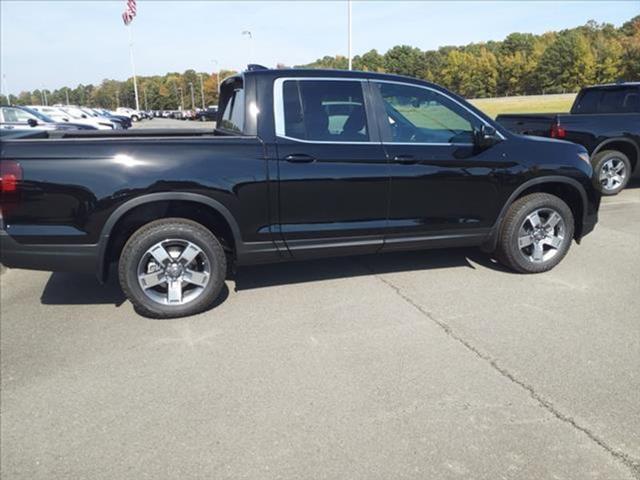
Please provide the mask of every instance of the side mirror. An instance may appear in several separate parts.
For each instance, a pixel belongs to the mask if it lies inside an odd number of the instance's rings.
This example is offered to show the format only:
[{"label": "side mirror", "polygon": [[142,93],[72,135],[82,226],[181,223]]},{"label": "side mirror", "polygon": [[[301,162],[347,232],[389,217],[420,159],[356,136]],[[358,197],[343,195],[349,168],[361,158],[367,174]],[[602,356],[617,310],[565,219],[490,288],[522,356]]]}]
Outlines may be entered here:
[{"label": "side mirror", "polygon": [[479,129],[474,130],[474,141],[477,147],[484,149],[488,148],[500,142],[502,139],[495,128],[495,127],[488,125],[483,125]]},{"label": "side mirror", "polygon": [[36,119],[30,118],[27,120],[27,124],[31,127],[34,127],[38,125],[38,121]]},{"label": "side mirror", "polygon": [[86,114],[82,114],[82,116],[81,116],[84,120],[85,118],[86,120],[87,116]]}]

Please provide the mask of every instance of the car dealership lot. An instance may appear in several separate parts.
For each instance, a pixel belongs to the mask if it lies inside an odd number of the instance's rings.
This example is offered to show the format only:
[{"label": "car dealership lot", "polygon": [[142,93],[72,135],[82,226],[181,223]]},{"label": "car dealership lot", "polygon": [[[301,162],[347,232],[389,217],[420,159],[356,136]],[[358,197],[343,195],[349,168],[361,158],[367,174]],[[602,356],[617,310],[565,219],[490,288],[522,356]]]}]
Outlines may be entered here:
[{"label": "car dealership lot", "polygon": [[195,129],[203,129],[210,130],[215,127],[215,122],[207,121],[197,121],[179,120],[167,118],[155,118],[152,120],[146,120],[133,124],[132,128],[136,129],[163,128]]},{"label": "car dealership lot", "polygon": [[[476,250],[446,250],[336,259],[238,269],[216,309],[192,318],[158,321],[136,316],[114,280],[102,288],[92,276],[11,270],[1,276],[1,478],[469,478],[508,478],[619,479],[640,477],[640,324],[640,183],[604,201],[598,226],[554,271],[533,277],[509,273]],[[156,118],[135,127],[211,127],[207,124]]]}]

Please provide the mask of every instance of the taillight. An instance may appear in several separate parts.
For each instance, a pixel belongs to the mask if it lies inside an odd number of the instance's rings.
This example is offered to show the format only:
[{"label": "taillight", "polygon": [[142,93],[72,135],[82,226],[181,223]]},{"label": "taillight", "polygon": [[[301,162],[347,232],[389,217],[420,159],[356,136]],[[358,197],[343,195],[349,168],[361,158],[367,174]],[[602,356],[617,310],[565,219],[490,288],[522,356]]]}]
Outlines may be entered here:
[{"label": "taillight", "polygon": [[18,162],[10,160],[2,160],[0,163],[0,193],[5,194],[17,193],[19,181],[22,180],[22,169]]},{"label": "taillight", "polygon": [[550,134],[551,138],[556,138],[561,139],[566,137],[566,130],[557,124],[553,124],[551,128]]}]

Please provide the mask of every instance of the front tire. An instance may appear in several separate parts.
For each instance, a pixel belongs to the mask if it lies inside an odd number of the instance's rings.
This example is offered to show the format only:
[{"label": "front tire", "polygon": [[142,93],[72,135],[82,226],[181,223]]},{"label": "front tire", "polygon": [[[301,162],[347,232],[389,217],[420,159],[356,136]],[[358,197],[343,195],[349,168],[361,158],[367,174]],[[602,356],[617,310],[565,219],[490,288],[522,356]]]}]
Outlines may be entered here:
[{"label": "front tire", "polygon": [[122,289],[138,313],[144,316],[155,318],[172,318],[193,315],[209,309],[220,294],[223,287],[227,269],[226,255],[220,243],[213,234],[201,224],[183,218],[168,218],[149,223],[137,230],[129,239],[123,248],[119,263],[119,278]]},{"label": "front tire", "polygon": [[535,193],[523,197],[515,201],[509,208],[503,222],[498,243],[497,256],[498,260],[506,266],[519,273],[541,273],[552,269],[562,260],[569,250],[574,235],[574,219],[571,210],[566,203],[556,196],[545,193]]},{"label": "front tire", "polygon": [[603,195],[608,196],[616,195],[625,188],[629,180],[631,174],[632,168],[630,160],[624,153],[614,150],[605,150],[595,155],[593,159],[594,171],[594,182],[596,187]]}]

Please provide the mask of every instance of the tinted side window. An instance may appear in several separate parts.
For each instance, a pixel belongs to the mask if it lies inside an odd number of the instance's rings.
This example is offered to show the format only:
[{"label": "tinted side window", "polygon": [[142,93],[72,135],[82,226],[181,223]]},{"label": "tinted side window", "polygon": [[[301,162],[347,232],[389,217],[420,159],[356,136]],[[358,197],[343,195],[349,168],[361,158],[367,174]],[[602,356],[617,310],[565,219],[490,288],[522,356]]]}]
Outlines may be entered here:
[{"label": "tinted side window", "polygon": [[599,113],[622,113],[637,112],[639,103],[638,93],[635,89],[627,88],[620,88],[618,89],[608,89],[603,91],[599,109]]},{"label": "tinted side window", "polygon": [[599,113],[620,113],[623,109],[623,104],[626,92],[625,90],[619,89],[607,89],[602,92],[602,96],[600,101],[599,110],[598,108]]},{"label": "tinted side window", "polygon": [[220,128],[238,133],[242,133],[244,128],[244,89],[236,89],[226,105],[221,122]]},{"label": "tinted side window", "polygon": [[380,82],[376,84],[379,89],[387,115],[392,137],[392,142],[413,143],[472,143],[474,126],[480,122],[459,105],[436,91],[418,87],[407,85]]},{"label": "tinted side window", "polygon": [[4,121],[8,123],[26,123],[30,119],[34,119],[36,118],[23,110],[9,107],[3,107],[2,110]]},{"label": "tinted side window", "polygon": [[361,82],[357,81],[303,80],[288,80],[283,83],[283,94],[284,134],[288,137],[312,141],[336,141],[365,142],[369,141],[368,127]]},{"label": "tinted side window", "polygon": [[586,114],[591,113],[595,113],[598,111],[598,107],[600,100],[601,94],[601,90],[586,90],[580,97],[576,106],[574,113],[581,113]]}]

